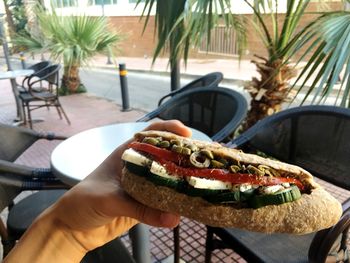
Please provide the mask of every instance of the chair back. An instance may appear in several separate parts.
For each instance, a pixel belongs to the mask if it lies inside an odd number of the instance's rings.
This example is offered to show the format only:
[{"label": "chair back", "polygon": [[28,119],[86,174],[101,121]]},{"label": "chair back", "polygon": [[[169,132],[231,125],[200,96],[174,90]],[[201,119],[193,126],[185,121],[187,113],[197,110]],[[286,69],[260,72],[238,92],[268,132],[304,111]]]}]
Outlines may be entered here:
[{"label": "chair back", "polygon": [[0,140],[1,144],[0,149],[0,160],[3,160],[13,162],[26,150],[39,139],[38,133],[32,130],[27,129],[23,128],[10,126],[5,124],[0,124]]},{"label": "chair back", "polygon": [[196,129],[210,136],[213,141],[222,141],[235,130],[244,118],[247,112],[247,102],[243,95],[231,89],[216,87],[206,87],[199,89],[195,89],[182,92],[173,97],[167,101],[158,108],[152,112],[143,117],[138,121],[147,121],[155,117],[165,120],[176,119],[181,121],[188,126]]},{"label": "chair back", "polygon": [[170,93],[161,98],[158,103],[158,106],[160,106],[166,98],[172,97],[181,92],[183,92],[189,90],[193,88],[210,87],[217,87],[222,80],[224,75],[220,72],[212,72],[194,80],[187,84],[181,88]]},{"label": "chair back", "polygon": [[36,73],[45,68],[49,66],[52,63],[49,61],[43,61],[39,62],[30,66],[29,68],[28,66],[28,69],[32,69],[34,72],[35,73]]},{"label": "chair back", "polygon": [[349,174],[350,166],[350,142],[349,138],[350,130],[350,109],[331,106],[325,106],[313,105],[294,108],[285,110],[261,120],[245,132],[228,144],[228,146],[241,148],[246,151],[250,151],[259,150],[282,161],[295,164],[304,168],[317,177],[343,188],[350,190],[350,178]]},{"label": "chair back", "polygon": [[33,90],[35,93],[35,85],[40,82],[41,87],[45,85],[47,85],[46,89],[47,89],[51,92],[56,94],[56,96],[58,92],[57,92],[59,85],[59,71],[61,67],[59,64],[54,64],[56,65],[51,65],[35,73],[33,73],[28,81],[29,91],[33,96],[37,97],[37,94],[33,94]]}]

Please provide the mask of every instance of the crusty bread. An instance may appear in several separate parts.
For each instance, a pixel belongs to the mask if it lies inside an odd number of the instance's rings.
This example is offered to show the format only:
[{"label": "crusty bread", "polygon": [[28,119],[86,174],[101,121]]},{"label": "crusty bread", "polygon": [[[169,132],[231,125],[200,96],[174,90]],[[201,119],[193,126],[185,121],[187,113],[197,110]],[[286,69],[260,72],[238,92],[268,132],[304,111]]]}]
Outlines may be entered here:
[{"label": "crusty bread", "polygon": [[[279,233],[304,234],[317,231],[331,226],[337,223],[342,213],[342,208],[339,202],[321,187],[313,181],[312,175],[302,168],[250,154],[246,154],[236,150],[228,149],[216,144],[191,140],[198,145],[203,145],[216,153],[228,157],[237,158],[245,162],[268,165],[278,170],[287,171],[294,174],[304,183],[309,185],[311,190],[311,194],[303,194],[299,200],[279,205],[269,205],[257,209],[247,208],[236,208],[230,205],[212,204],[199,197],[191,197],[176,191],[170,188],[156,185],[143,177],[134,174],[124,168],[121,182],[124,189],[128,194],[138,201],[151,207],[181,215],[211,226],[240,228],[252,231],[270,233]],[[139,139],[145,136],[161,136],[168,139],[175,138],[188,140],[170,133],[154,131],[149,131],[136,134],[135,138]]]},{"label": "crusty bread", "polygon": [[210,226],[239,228],[257,232],[274,233],[304,234],[317,231],[331,226],[337,223],[342,213],[342,208],[338,201],[327,192],[321,188],[314,189],[310,195],[303,194],[301,199],[296,201],[279,205],[271,205],[255,209],[249,208],[237,209],[228,205],[215,205],[210,203],[199,197],[191,197],[176,191],[170,188],[156,185],[142,177],[134,174],[124,168],[122,179],[122,186],[128,194],[138,201],[148,206],[161,210],[184,216]]}]

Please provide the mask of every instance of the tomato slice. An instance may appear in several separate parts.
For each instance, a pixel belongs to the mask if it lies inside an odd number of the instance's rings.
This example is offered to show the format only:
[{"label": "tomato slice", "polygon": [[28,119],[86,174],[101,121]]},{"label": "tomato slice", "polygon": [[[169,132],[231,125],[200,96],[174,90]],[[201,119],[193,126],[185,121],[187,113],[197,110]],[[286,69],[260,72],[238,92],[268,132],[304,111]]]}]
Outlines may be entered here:
[{"label": "tomato slice", "polygon": [[136,142],[132,142],[129,146],[131,148],[138,151],[145,152],[153,156],[156,161],[163,165],[170,174],[175,174],[187,177],[192,176],[212,179],[219,180],[225,182],[229,182],[234,184],[238,184],[249,183],[249,184],[269,186],[284,183],[291,183],[297,185],[301,190],[304,188],[302,184],[299,180],[294,178],[280,177],[259,176],[253,174],[231,173],[227,170],[223,169],[195,168],[186,167],[178,166],[186,161],[184,156],[180,154],[145,143]]},{"label": "tomato slice", "polygon": [[179,164],[184,158],[184,157],[177,153],[170,151],[169,150],[157,147],[150,144],[137,142],[133,142],[129,144],[129,147],[137,151],[145,152],[150,154],[155,157],[167,160]]}]

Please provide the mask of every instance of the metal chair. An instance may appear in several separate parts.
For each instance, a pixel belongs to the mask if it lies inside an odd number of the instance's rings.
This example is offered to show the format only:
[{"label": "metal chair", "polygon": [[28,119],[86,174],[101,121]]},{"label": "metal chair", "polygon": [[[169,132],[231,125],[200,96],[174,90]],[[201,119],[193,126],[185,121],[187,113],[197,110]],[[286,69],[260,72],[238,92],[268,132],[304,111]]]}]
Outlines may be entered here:
[{"label": "metal chair", "polygon": [[156,109],[140,118],[138,121],[148,121],[155,118],[159,118],[165,120],[176,119],[181,121],[186,125],[201,131],[210,136],[213,141],[221,142],[234,132],[246,115],[247,111],[247,102],[243,95],[231,89],[219,87],[202,87],[204,88],[190,90],[179,93],[167,101]]},{"label": "metal chair", "polygon": [[51,62],[49,61],[42,61],[35,64],[34,64],[27,68],[28,69],[33,70],[34,72],[32,75],[28,76],[27,76],[22,80],[22,84],[20,85],[18,85],[19,92],[27,92],[28,85],[28,81],[33,74],[36,74],[50,65],[51,65]]},{"label": "metal chair", "polygon": [[[137,121],[148,121],[155,118],[159,118],[165,120],[176,119],[181,121],[186,125],[201,131],[210,136],[213,141],[221,142],[234,132],[246,115],[248,106],[246,100],[242,94],[231,89],[219,87],[202,87],[204,88],[184,91],[172,97],[158,108],[142,117]],[[179,242],[179,227],[175,227],[173,232],[174,234],[174,261],[178,263],[180,259]]]},{"label": "metal chair", "polygon": [[221,82],[223,78],[223,74],[220,72],[213,72],[196,79],[187,84],[183,87],[168,94],[164,96],[159,100],[158,105],[159,107],[163,102],[163,101],[170,98],[171,97],[175,96],[175,95],[193,88],[204,87],[217,87],[220,82]]},{"label": "metal chair", "polygon": [[[21,92],[19,96],[22,102],[22,107],[24,112],[27,112],[28,121],[31,129],[32,127],[32,122],[31,111],[43,107],[56,107],[58,113],[61,120],[63,114],[68,124],[71,124],[59,100],[59,71],[62,66],[58,65],[52,65],[45,68],[36,73],[32,74],[28,80],[28,92]],[[36,86],[38,83],[42,83],[39,85],[47,85],[39,90],[38,90]],[[26,123],[27,119],[24,113],[24,122]]]},{"label": "metal chair", "polygon": [[[39,139],[54,140],[62,140],[66,138],[62,136],[57,136],[52,133],[41,133],[28,129],[10,126],[4,124],[0,124],[0,206],[1,212],[5,207],[9,207],[9,213],[6,227],[0,219],[0,233],[2,242],[5,256],[13,246],[15,242],[24,232],[37,214],[35,211],[42,206],[49,206],[56,198],[54,194],[56,190],[62,192],[67,186],[57,179],[51,172],[50,168],[38,168],[22,165],[15,163],[16,159]],[[41,190],[44,189],[50,189],[53,195],[47,196],[43,196],[41,191],[29,196],[18,203],[14,205],[13,200],[18,194],[25,190]],[[28,203],[18,211],[18,206],[23,201]],[[26,202],[36,196],[36,202]]]},{"label": "metal chair", "polygon": [[[344,189],[350,190],[349,172],[350,168],[350,142],[348,137],[350,133],[350,109],[328,106],[314,106],[306,106],[285,110],[261,120],[241,135],[226,145],[230,147],[240,148],[247,152],[262,152],[267,155],[289,163],[298,165],[309,171],[315,176]],[[212,251],[217,248],[232,248],[246,260],[251,262],[324,262],[327,258],[336,256],[340,260],[346,260],[350,253],[346,245],[347,234],[350,223],[350,198],[343,205],[343,215],[339,222],[332,228],[303,236],[297,236],[282,234],[269,234],[257,233],[231,228],[221,228],[207,227],[206,262],[210,262],[210,256]],[[220,238],[214,238],[214,234]]]}]

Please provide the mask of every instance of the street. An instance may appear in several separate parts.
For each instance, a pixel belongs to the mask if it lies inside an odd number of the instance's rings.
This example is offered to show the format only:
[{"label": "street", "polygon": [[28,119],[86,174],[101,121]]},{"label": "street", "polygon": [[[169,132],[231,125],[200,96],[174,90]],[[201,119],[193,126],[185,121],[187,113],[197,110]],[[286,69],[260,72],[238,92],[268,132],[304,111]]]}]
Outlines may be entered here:
[{"label": "street", "polygon": [[[146,111],[150,111],[156,108],[159,99],[163,96],[170,92],[170,76],[159,76],[152,74],[128,72],[127,78],[129,98],[129,104],[131,108],[141,109]],[[95,69],[83,69],[80,71],[81,81],[85,86],[89,94],[91,94],[115,101],[118,104],[122,105],[121,89],[120,85],[119,72],[106,69]],[[183,85],[191,80],[187,79],[182,81],[182,86]]]}]

